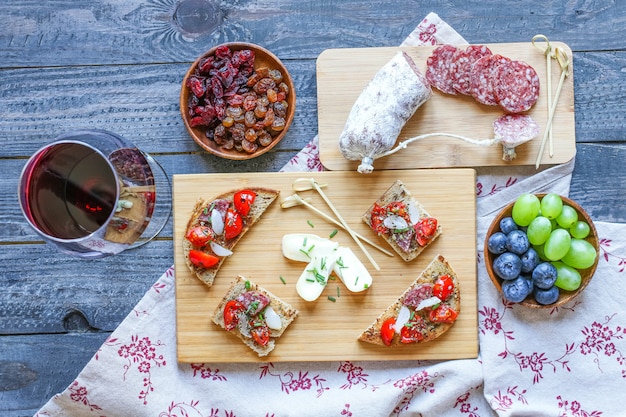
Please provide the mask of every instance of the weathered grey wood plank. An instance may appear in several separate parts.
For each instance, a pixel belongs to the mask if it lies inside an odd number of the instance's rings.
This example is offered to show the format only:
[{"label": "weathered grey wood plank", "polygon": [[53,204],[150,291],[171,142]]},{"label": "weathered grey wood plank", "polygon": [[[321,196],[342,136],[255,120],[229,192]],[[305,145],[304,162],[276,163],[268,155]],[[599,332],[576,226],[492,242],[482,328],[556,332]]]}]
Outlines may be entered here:
[{"label": "weathered grey wood plank", "polygon": [[[148,153],[173,153],[204,152],[190,137],[184,127],[179,110],[179,96],[182,79],[188,68],[188,64],[166,65],[98,66],[85,67],[33,68],[1,71],[0,106],[3,116],[0,120],[0,158],[28,156],[59,134],[76,129],[106,129],[126,137]],[[315,77],[315,62],[311,60],[299,61],[288,61],[286,65],[293,77],[296,90],[296,116],[285,138],[275,147],[276,151],[293,151],[301,149],[317,131],[317,108]],[[215,158],[220,169],[227,170],[234,162]],[[244,165],[254,164],[236,164],[239,170]]]},{"label": "weathered grey wood plank", "polygon": [[31,417],[54,395],[69,386],[80,371],[93,356],[110,333],[84,333],[53,335],[21,336],[6,336],[0,337],[0,414],[4,417]]},{"label": "weathered grey wood plank", "polygon": [[177,9],[178,0],[132,0],[39,2],[31,0],[16,0],[0,5],[0,26],[4,28],[0,41],[5,67],[112,64],[155,63],[192,61],[196,56],[213,45],[226,41],[251,41],[270,48],[282,58],[315,58],[323,49],[331,47],[386,46],[397,45],[429,11],[434,11],[472,42],[489,42],[495,39],[504,42],[530,40],[536,33],[543,33],[556,40],[567,42],[577,51],[594,50],[618,50],[624,47],[623,27],[625,22],[626,6],[623,2],[572,2],[531,0],[503,8],[500,0],[476,1],[423,1],[401,4],[393,0],[370,2],[348,0],[340,2],[262,1],[206,1],[205,12],[197,11],[195,21],[192,10]]}]

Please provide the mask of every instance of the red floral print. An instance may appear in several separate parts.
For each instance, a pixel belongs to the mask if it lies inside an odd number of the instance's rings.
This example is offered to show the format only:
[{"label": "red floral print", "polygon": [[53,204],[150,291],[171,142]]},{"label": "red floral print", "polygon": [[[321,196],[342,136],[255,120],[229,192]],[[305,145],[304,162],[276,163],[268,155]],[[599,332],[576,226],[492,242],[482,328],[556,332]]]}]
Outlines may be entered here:
[{"label": "red floral print", "polygon": [[281,391],[282,391],[288,394],[300,390],[304,391],[313,389],[315,387],[317,391],[316,397],[319,397],[330,388],[324,387],[325,379],[321,378],[319,374],[312,377],[310,376],[308,371],[304,372],[300,371],[297,372],[289,371],[282,374],[271,372],[275,368],[274,364],[270,362],[261,367],[261,372],[260,379],[270,376],[277,377],[281,383]]},{"label": "red floral print", "polygon": [[564,400],[560,395],[556,397],[559,407],[562,411],[558,417],[598,417],[603,415],[603,412],[597,411],[587,412],[581,408],[581,404],[577,401],[570,401]]},{"label": "red floral print", "polygon": [[70,399],[75,402],[82,404],[89,408],[90,411],[99,410],[103,409],[95,404],[90,403],[88,396],[88,391],[86,387],[79,385],[78,381],[74,381],[70,387],[68,387]]},{"label": "red floral print", "polygon": [[399,380],[394,383],[394,387],[401,388],[404,392],[404,396],[398,405],[394,410],[394,414],[398,414],[403,411],[407,410],[416,392],[421,391],[425,393],[435,394],[435,389],[433,380],[444,376],[436,372],[432,375],[427,371],[423,370],[415,374]]},{"label": "red floral print", "polygon": [[151,380],[151,369],[153,364],[158,367],[165,366],[166,362],[163,355],[157,355],[156,348],[161,345],[159,341],[155,346],[148,336],[140,339],[138,335],[131,336],[131,343],[121,346],[118,351],[119,356],[128,360],[128,364],[124,365],[124,381],[126,378],[126,374],[133,364],[137,364],[137,370],[141,373],[147,374],[143,378],[143,384],[144,388],[140,392],[138,398],[143,400],[143,404],[147,405],[147,396],[155,390]]},{"label": "red floral print", "polygon": [[465,414],[469,417],[481,417],[479,413],[479,408],[471,404],[472,395],[478,394],[478,395],[482,396],[483,384],[481,384],[475,387],[474,387],[467,391],[462,395],[457,398],[454,406],[455,410],[458,407],[460,413]]},{"label": "red floral print", "polygon": [[221,374],[219,369],[212,370],[212,369],[206,366],[206,364],[202,364],[192,363],[190,365],[193,370],[193,375],[195,378],[198,374],[202,379],[210,379],[214,381],[218,380],[221,381],[225,381],[228,379],[223,375]]}]

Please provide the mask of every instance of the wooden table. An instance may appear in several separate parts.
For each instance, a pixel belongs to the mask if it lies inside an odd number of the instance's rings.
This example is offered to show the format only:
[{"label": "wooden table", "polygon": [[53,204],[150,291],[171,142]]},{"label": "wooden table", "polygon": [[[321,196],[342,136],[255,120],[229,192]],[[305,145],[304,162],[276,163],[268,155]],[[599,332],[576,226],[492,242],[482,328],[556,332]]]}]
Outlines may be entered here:
[{"label": "wooden table", "polygon": [[[159,237],[139,250],[100,260],[87,261],[65,256],[40,240],[23,220],[16,198],[17,178],[25,161],[34,151],[60,133],[79,128],[102,128],[125,136],[156,157],[170,175],[188,173],[277,171],[317,133],[316,57],[327,48],[397,46],[430,10],[436,12],[471,43],[526,42],[539,33],[568,44],[574,52],[576,136],[577,155],[570,196],[581,204],[595,220],[625,222],[626,143],[626,59],[623,27],[626,5],[618,1],[602,8],[595,3],[536,0],[507,3],[507,8],[494,7],[492,2],[440,1],[379,1],[341,0],[320,2],[280,1],[266,3],[199,0],[116,0],[36,2],[24,0],[7,0],[0,3],[0,122],[0,263],[0,415],[10,417],[32,415],[53,395],[67,386],[163,271],[173,264],[171,221]],[[181,80],[190,63],[202,52],[223,41],[250,41],[267,47],[282,59],[294,77],[298,96],[296,118],[286,138],[271,152],[249,162],[223,160],[204,153],[188,136],[180,119],[178,101]]]}]

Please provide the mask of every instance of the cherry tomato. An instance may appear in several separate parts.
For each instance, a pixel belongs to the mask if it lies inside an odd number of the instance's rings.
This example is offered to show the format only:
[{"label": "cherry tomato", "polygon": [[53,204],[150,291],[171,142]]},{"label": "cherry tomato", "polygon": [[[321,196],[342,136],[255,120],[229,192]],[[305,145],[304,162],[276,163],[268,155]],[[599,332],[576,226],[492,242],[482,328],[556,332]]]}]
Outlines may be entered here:
[{"label": "cherry tomato", "polygon": [[417,243],[421,246],[425,246],[434,236],[437,230],[437,219],[430,217],[426,218],[422,218],[416,223],[414,227],[416,234]]},{"label": "cherry tomato", "polygon": [[190,250],[189,255],[189,259],[192,264],[197,267],[202,268],[210,268],[214,266],[219,262],[220,258],[214,255],[199,250]]},{"label": "cherry tomato", "polygon": [[227,211],[224,229],[226,239],[231,239],[239,235],[243,228],[243,221],[241,216],[238,212],[234,210],[229,208]]},{"label": "cherry tomato", "polygon": [[247,216],[249,214],[251,207],[254,202],[257,195],[254,191],[245,189],[235,193],[233,200],[235,210],[243,216]]},{"label": "cherry tomato", "polygon": [[386,208],[389,213],[404,217],[408,215],[406,207],[406,204],[400,201],[396,201],[398,202],[392,202],[387,205]]},{"label": "cherry tomato", "polygon": [[395,332],[394,326],[396,321],[395,317],[391,317],[384,321],[381,327],[381,339],[385,345],[390,346]]},{"label": "cherry tomato", "polygon": [[454,290],[454,286],[453,281],[450,276],[446,274],[439,277],[436,281],[433,287],[433,295],[437,297],[441,300],[444,301],[452,294]]},{"label": "cherry tomato", "polygon": [[437,323],[452,323],[457,319],[458,313],[449,306],[445,304],[442,304],[438,307],[430,311],[429,316],[430,321]]},{"label": "cherry tomato", "polygon": [[386,208],[382,207],[375,202],[371,212],[371,226],[374,232],[379,235],[383,234],[387,232],[387,228],[382,224],[387,215]]},{"label": "cherry tomato", "polygon": [[236,300],[230,300],[225,305],[223,314],[224,322],[226,330],[233,330],[237,326],[238,322],[238,315],[244,308],[241,303]]},{"label": "cherry tomato", "polygon": [[426,328],[426,323],[421,317],[417,316],[401,328],[401,343],[405,343],[405,344],[418,342],[424,339],[424,335],[423,332]]},{"label": "cherry tomato", "polygon": [[265,323],[259,324],[261,323],[256,323],[252,322],[251,325],[251,334],[254,342],[261,346],[265,346],[269,343],[270,339],[270,335],[269,328]]},{"label": "cherry tomato", "polygon": [[209,243],[213,238],[213,234],[211,229],[207,226],[198,225],[190,229],[187,233],[186,237],[189,242],[194,246],[198,247],[202,247]]}]

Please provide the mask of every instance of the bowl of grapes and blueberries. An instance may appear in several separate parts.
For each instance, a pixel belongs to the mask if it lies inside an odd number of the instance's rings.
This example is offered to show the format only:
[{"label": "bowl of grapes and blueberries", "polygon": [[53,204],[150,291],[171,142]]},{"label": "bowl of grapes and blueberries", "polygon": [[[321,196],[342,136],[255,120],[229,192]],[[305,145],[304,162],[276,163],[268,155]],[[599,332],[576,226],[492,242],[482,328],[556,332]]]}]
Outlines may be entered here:
[{"label": "bowl of grapes and blueberries", "polygon": [[597,266],[599,249],[597,233],[592,220],[579,204],[567,198],[554,193],[542,194],[524,193],[508,205],[495,217],[488,230],[485,241],[485,263],[488,274],[495,286],[506,300],[532,308],[552,308],[560,306],[570,301],[582,292],[592,278]]},{"label": "bowl of grapes and blueberries", "polygon": [[180,111],[185,126],[189,134],[198,145],[206,151],[220,157],[235,160],[246,160],[262,155],[274,147],[283,139],[293,120],[295,112],[296,97],[292,78],[283,64],[273,53],[257,45],[246,43],[235,42],[217,45],[196,59],[187,72],[183,80],[180,95]]}]

